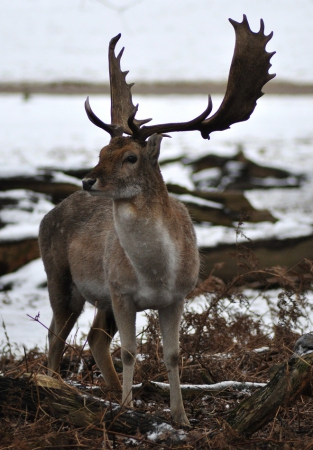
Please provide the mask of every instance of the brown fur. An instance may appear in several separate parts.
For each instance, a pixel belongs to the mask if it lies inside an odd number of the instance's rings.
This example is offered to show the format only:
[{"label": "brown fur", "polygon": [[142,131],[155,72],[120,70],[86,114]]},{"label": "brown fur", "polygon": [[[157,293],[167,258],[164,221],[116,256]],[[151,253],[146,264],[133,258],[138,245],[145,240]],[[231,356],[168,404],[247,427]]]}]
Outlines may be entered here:
[{"label": "brown fur", "polygon": [[96,305],[98,311],[88,339],[93,354],[107,384],[114,388],[120,389],[120,383],[113,366],[109,348],[111,340],[118,328],[121,336],[123,368],[123,401],[131,404],[131,389],[136,350],[135,327],[136,312],[150,308],[159,310],[160,325],[163,338],[164,360],[168,370],[171,393],[171,410],[173,418],[177,423],[184,425],[188,424],[181,397],[178,372],[179,338],[179,328],[185,296],[194,288],[198,277],[199,258],[193,226],[186,208],[175,199],[169,196],[161,175],[158,164],[161,136],[154,134],[144,146],[130,138],[118,137],[112,139],[109,145],[101,150],[98,164],[83,181],[84,188],[90,192],[79,191],[68,198],[46,215],[41,223],[39,240],[41,253],[47,274],[50,300],[53,311],[53,317],[49,334],[49,348],[48,363],[50,375],[57,371],[61,360],[65,341],[81,312],[86,301]]}]

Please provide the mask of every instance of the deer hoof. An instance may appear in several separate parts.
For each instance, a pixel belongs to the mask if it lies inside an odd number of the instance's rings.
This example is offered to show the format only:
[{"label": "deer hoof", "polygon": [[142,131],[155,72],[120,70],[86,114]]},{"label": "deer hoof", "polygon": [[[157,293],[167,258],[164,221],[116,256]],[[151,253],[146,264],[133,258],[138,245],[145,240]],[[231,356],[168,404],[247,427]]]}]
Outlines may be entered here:
[{"label": "deer hoof", "polygon": [[172,418],[175,423],[176,424],[181,427],[186,427],[190,428],[191,426],[189,421],[184,411],[183,413],[179,413],[175,414],[172,415]]}]

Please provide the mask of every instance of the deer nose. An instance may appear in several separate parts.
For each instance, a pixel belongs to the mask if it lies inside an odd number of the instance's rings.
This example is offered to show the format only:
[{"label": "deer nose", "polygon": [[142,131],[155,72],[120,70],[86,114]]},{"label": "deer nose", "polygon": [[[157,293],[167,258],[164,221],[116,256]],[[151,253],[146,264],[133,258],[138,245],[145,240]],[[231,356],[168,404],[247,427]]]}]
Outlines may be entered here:
[{"label": "deer nose", "polygon": [[83,189],[87,191],[89,191],[91,190],[93,185],[96,183],[96,179],[88,178],[84,178],[82,181]]}]

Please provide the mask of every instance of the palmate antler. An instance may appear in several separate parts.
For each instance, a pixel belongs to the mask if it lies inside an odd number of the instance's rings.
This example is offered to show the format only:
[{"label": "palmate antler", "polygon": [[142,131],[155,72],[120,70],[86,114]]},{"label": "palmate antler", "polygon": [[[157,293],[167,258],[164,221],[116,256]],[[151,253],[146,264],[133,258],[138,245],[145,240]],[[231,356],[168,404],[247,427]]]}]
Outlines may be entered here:
[{"label": "palmate antler", "polygon": [[140,120],[134,119],[139,107],[132,104],[131,85],[126,83],[126,76],[128,72],[121,72],[120,64],[123,48],[116,58],[114,52],[116,44],[120,38],[120,34],[111,40],[109,47],[109,61],[111,96],[111,125],[105,124],[91,110],[88,97],[85,104],[86,111],[90,120],[96,125],[102,128],[112,136],[119,136],[124,133],[132,135],[135,140],[144,141],[154,133],[160,134],[172,132],[199,130],[204,139],[209,139],[212,132],[228,129],[232,124],[247,120],[255,108],[257,99],[263,95],[262,88],[268,81],[275,77],[275,74],[269,74],[268,71],[271,66],[270,61],[275,52],[269,53],[265,50],[266,45],[273,35],[272,31],[267,37],[264,33],[264,23],[261,18],[259,33],[252,32],[244,14],[242,23],[229,19],[234,28],[236,36],[236,42],[227,85],[226,94],[217,112],[213,116],[208,117],[212,110],[212,101],[209,95],[208,105],[204,112],[196,118],[188,122],[169,123],[147,126],[143,125],[152,119]]}]

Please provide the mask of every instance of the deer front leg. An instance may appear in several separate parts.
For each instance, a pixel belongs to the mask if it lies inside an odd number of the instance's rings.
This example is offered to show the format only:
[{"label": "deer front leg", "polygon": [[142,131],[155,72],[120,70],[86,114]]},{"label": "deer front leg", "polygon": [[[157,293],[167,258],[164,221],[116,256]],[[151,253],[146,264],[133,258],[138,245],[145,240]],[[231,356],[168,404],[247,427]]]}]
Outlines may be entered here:
[{"label": "deer front leg", "polygon": [[136,357],[136,333],[135,328],[136,316],[136,312],[132,298],[127,295],[114,295],[113,293],[112,298],[113,309],[116,323],[120,334],[121,346],[121,354],[123,366],[123,371],[122,400],[124,404],[133,407],[132,398],[132,391],[134,368]]},{"label": "deer front leg", "polygon": [[159,311],[159,315],[160,327],[163,339],[163,346],[164,360],[168,373],[170,388],[170,407],[173,420],[178,424],[184,426],[188,426],[190,425],[184,409],[180,385],[179,372],[179,331],[184,302],[185,301],[180,301],[160,310]]}]

